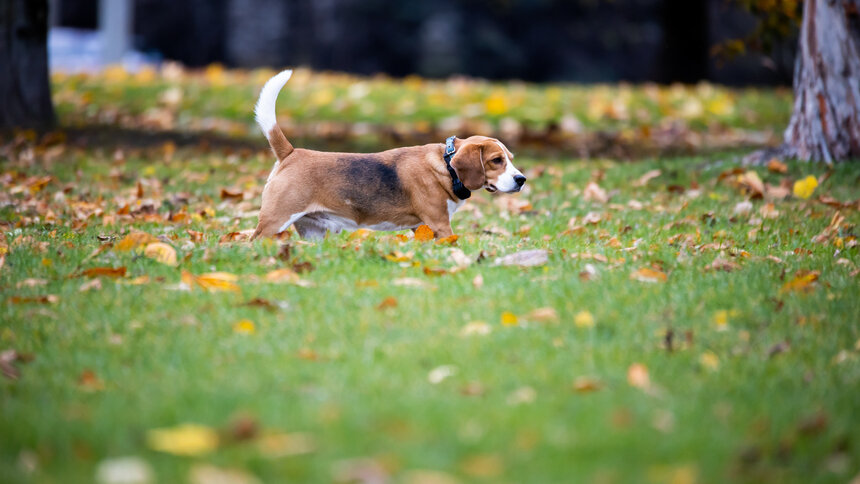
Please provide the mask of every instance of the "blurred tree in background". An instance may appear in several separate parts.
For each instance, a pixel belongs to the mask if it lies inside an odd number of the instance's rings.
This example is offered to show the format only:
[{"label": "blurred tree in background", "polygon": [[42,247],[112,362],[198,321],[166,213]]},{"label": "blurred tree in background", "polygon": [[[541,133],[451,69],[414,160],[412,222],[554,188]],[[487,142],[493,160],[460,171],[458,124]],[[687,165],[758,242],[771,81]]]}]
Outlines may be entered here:
[{"label": "blurred tree in background", "polygon": [[47,51],[48,0],[4,0],[0,5],[0,89],[0,129],[15,127],[50,127],[56,122],[51,97],[48,76]]}]

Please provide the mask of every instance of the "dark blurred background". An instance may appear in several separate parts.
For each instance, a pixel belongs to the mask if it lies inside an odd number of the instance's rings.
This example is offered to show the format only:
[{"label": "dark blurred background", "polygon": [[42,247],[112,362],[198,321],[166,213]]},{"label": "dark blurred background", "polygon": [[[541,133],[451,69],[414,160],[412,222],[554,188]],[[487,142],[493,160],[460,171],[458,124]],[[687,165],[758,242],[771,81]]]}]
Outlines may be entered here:
[{"label": "dark blurred background", "polygon": [[[787,39],[767,53],[748,53],[724,62],[712,54],[715,46],[748,33],[754,27],[755,18],[730,0],[254,0],[131,0],[132,47],[155,57],[179,61],[193,67],[217,62],[236,67],[299,66],[364,74],[386,73],[395,76],[414,74],[429,77],[444,77],[457,74],[493,79],[520,79],[530,81],[612,82],[619,81],[695,82],[704,80],[733,85],[790,84],[796,39]],[[98,3],[91,0],[52,0],[52,22],[54,26],[93,29],[98,27]]]}]

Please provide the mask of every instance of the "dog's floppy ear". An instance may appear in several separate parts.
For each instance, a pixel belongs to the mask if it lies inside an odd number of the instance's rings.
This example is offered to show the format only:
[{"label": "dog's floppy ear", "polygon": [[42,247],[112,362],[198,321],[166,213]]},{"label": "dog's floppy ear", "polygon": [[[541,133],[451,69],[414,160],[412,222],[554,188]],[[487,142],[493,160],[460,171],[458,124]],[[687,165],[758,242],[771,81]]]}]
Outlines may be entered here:
[{"label": "dog's floppy ear", "polygon": [[465,187],[471,190],[478,190],[486,183],[483,165],[482,153],[483,147],[481,143],[464,143],[457,152],[452,160],[451,164]]}]

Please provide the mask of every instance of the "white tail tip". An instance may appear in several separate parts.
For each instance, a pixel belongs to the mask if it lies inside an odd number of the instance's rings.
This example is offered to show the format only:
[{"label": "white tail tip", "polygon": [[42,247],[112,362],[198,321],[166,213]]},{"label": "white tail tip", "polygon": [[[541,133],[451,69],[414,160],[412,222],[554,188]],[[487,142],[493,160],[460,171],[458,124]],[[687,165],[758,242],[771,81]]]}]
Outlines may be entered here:
[{"label": "white tail tip", "polygon": [[260,95],[255,107],[255,113],[256,121],[267,138],[272,128],[277,125],[276,112],[276,103],[277,97],[280,91],[290,78],[292,74],[292,70],[288,69],[282,71],[268,80],[261,90]]}]

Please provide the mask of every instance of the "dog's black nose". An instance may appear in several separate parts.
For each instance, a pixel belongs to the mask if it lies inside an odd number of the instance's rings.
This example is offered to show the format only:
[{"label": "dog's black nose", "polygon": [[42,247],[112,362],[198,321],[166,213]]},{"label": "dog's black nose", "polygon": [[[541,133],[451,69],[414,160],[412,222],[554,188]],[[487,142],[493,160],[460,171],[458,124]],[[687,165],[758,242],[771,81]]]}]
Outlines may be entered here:
[{"label": "dog's black nose", "polygon": [[526,181],[527,179],[525,176],[521,175],[517,175],[513,177],[515,182],[519,187],[522,187]]}]

